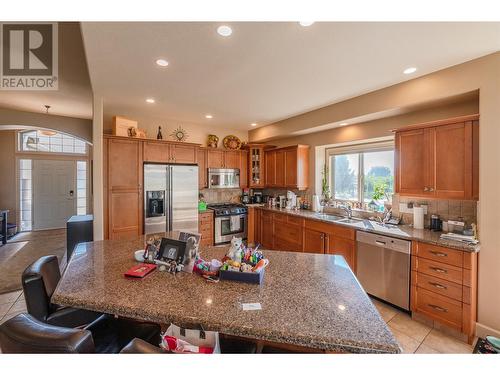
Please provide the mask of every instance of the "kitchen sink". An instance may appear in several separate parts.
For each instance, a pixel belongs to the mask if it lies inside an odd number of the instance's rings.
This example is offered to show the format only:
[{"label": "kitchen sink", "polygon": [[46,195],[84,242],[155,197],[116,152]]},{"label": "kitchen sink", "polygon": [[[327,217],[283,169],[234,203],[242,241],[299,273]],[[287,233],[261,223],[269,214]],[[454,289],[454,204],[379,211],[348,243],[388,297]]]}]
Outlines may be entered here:
[{"label": "kitchen sink", "polygon": [[357,224],[362,222],[363,221],[362,219],[358,219],[352,218],[351,219],[347,218],[343,218],[340,220],[336,220],[340,223]]},{"label": "kitchen sink", "polygon": [[343,216],[338,216],[333,214],[317,213],[313,215],[316,217],[322,219],[335,221],[339,221],[345,218],[341,217]]}]

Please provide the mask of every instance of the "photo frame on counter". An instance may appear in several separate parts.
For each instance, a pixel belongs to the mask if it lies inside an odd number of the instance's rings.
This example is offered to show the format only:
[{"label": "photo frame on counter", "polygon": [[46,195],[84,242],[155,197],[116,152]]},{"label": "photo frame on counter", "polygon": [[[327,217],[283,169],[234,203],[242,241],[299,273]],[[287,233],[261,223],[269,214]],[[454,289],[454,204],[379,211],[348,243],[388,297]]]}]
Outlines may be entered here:
[{"label": "photo frame on counter", "polygon": [[174,261],[181,265],[183,261],[186,249],[186,242],[172,239],[170,238],[162,238],[158,255],[158,260],[169,261]]}]

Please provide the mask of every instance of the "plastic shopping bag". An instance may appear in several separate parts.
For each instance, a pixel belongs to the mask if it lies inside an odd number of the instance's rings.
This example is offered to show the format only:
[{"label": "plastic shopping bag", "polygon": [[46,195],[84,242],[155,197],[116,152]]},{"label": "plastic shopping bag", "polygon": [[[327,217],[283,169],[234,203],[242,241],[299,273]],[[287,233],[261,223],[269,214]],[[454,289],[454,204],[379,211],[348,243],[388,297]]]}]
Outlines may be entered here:
[{"label": "plastic shopping bag", "polygon": [[163,335],[160,346],[165,350],[175,353],[187,353],[210,354],[220,354],[219,336],[218,332],[212,331],[206,331],[201,328],[199,330],[195,329],[185,329],[173,324],[171,324]]}]

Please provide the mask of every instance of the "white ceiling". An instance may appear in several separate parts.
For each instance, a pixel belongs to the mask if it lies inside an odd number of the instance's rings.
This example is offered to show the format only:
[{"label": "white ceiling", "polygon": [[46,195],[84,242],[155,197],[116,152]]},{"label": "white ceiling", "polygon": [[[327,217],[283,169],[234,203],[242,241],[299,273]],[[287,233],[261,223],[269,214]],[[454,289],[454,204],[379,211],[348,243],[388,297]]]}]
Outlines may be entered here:
[{"label": "white ceiling", "polygon": [[[201,124],[209,124],[249,130],[252,122],[264,125],[463,62],[500,50],[500,23],[316,23],[306,29],[297,23],[241,22],[229,23],[234,33],[226,39],[216,33],[217,23],[133,23],[127,22],[105,23],[82,23],[82,30],[91,80],[94,92],[104,97],[105,112],[114,114],[127,113]],[[166,58],[169,62],[169,67],[161,68],[154,63],[157,58]],[[410,65],[418,67],[417,73],[407,76],[401,72]],[[155,104],[146,104],[145,99],[151,97],[157,100]],[[204,119],[207,112],[215,117],[211,120]]]}]

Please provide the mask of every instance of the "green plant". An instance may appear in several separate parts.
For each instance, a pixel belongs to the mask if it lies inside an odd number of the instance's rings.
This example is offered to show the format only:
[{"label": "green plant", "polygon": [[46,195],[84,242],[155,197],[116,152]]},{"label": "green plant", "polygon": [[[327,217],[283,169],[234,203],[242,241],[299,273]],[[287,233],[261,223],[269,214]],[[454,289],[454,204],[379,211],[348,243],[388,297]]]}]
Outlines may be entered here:
[{"label": "green plant", "polygon": [[387,191],[388,186],[385,182],[381,181],[377,181],[374,185],[374,191],[372,195],[372,199],[377,200],[379,200],[385,197],[387,198],[386,189]]}]

